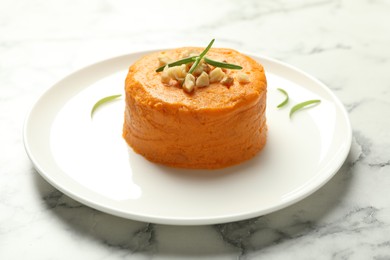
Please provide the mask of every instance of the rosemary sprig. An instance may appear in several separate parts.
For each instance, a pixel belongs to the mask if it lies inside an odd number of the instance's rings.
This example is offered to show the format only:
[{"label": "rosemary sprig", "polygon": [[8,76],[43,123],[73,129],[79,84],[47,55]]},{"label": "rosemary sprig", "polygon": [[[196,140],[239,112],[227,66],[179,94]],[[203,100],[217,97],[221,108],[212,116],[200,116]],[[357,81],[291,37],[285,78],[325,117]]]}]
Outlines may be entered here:
[{"label": "rosemary sprig", "polygon": [[192,74],[193,72],[199,64],[201,59],[198,57],[200,56],[196,57],[195,61],[192,65],[188,72],[188,74]]},{"label": "rosemary sprig", "polygon": [[164,70],[165,66],[171,67],[189,63],[193,62],[192,66],[191,67],[188,72],[189,74],[193,73],[193,72],[199,64],[202,59],[207,63],[215,67],[240,70],[242,67],[238,65],[222,62],[215,61],[209,58],[205,57],[205,56],[211,48],[215,40],[216,39],[212,39],[210,43],[208,45],[202,52],[199,56],[194,56],[175,61],[176,62],[169,63],[160,67],[156,69],[156,72],[160,72]]},{"label": "rosemary sprig", "polygon": [[205,49],[199,56],[201,59],[205,56],[210,49],[213,44],[215,40],[216,39],[212,39],[211,41]]},{"label": "rosemary sprig", "polygon": [[194,73],[193,72],[199,64],[199,63],[207,53],[209,51],[215,40],[216,39],[212,39],[211,41],[205,49],[206,50],[203,50],[201,54],[197,57],[196,57],[195,61],[191,67],[188,72],[190,74]]},{"label": "rosemary sprig", "polygon": [[291,108],[289,116],[290,116],[291,119],[291,117],[295,112],[304,108],[311,105],[319,104],[322,101],[320,100],[309,100],[307,101],[306,101],[299,103],[293,107]]},{"label": "rosemary sprig", "polygon": [[197,57],[198,56],[195,56],[186,58],[170,63],[167,64],[162,66],[157,69],[156,68],[156,72],[162,72],[166,65],[167,66],[168,64],[168,67],[178,66],[180,65],[189,63],[194,62]]},{"label": "rosemary sprig", "polygon": [[93,115],[97,108],[106,103],[116,99],[122,96],[120,95],[122,94],[116,94],[118,95],[113,95],[105,97],[97,101],[94,105],[92,109],[90,115],[92,119]]},{"label": "rosemary sprig", "polygon": [[217,67],[229,69],[239,70],[243,68],[242,67],[238,65],[232,64],[229,63],[216,61],[206,57],[204,57],[204,61],[208,64],[213,65],[211,66]]},{"label": "rosemary sprig", "polygon": [[289,99],[289,95],[288,94],[284,89],[278,88],[276,89],[285,95],[285,97],[284,101],[280,103],[277,107],[278,108],[280,108],[284,106],[288,103]]}]

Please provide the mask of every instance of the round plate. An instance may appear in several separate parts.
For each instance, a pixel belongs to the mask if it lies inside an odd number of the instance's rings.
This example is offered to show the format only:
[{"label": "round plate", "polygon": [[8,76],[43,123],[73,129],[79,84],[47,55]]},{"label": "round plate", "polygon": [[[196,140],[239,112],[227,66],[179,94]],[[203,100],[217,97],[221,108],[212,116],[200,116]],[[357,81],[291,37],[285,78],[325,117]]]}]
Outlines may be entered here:
[{"label": "round plate", "polygon": [[[126,218],[148,222],[181,225],[213,224],[241,220],[273,212],[305,198],[326,183],[339,169],[346,158],[351,144],[351,128],[347,114],[341,103],[327,87],[309,75],[284,63],[264,57],[249,55],[264,65],[268,82],[267,109],[268,138],[265,149],[251,160],[239,165],[219,170],[191,170],[172,168],[152,163],[132,151],[121,137],[124,108],[124,98],[106,104],[99,108],[91,119],[90,112],[96,101],[106,96],[123,93],[125,79],[129,65],[149,52],[140,52],[109,59],[79,70],[60,81],[42,95],[27,116],[24,128],[24,142],[27,153],[39,173],[52,185],[75,200],[102,211]],[[321,99],[321,103],[314,107],[301,110],[289,118],[289,111],[293,105],[309,99]],[[281,109],[275,108],[285,98],[276,88],[283,88],[289,93],[290,103]]]}]

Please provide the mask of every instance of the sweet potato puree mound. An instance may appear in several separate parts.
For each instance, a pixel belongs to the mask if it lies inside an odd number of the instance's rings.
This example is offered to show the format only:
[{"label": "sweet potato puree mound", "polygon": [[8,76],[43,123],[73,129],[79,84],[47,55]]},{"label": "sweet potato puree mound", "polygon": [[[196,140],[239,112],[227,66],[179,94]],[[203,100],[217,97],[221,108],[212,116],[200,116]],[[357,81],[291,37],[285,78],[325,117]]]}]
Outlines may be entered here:
[{"label": "sweet potato puree mound", "polygon": [[227,87],[218,82],[202,88],[195,88],[192,94],[188,94],[179,87],[164,85],[161,81],[161,73],[154,72],[159,65],[158,55],[165,54],[175,60],[181,59],[184,52],[200,52],[204,49],[191,47],[171,50],[150,54],[136,61],[130,68],[125,82],[126,102],[123,137],[133,150],[153,162],[175,167],[186,168],[213,169],[221,168],[237,164],[254,157],[265,145],[267,128],[265,115],[266,103],[266,78],[262,66],[252,59],[234,50],[213,48],[206,54],[209,58],[243,66],[242,70],[230,70],[226,73],[234,78],[237,73],[246,73],[249,77],[251,83],[241,84],[235,78],[233,86]]}]

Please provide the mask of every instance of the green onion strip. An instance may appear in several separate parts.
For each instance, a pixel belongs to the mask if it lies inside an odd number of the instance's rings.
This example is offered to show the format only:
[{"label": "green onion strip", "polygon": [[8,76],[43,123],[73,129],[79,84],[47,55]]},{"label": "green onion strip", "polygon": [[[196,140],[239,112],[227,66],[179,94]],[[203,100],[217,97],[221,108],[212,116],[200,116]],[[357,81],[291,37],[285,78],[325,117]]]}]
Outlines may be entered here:
[{"label": "green onion strip", "polygon": [[288,94],[284,89],[278,88],[276,89],[285,95],[285,99],[276,107],[279,108],[280,108],[284,106],[288,103],[289,99],[289,95]]},{"label": "green onion strip", "polygon": [[94,105],[92,109],[90,115],[92,119],[93,116],[95,111],[101,106],[106,103],[114,100],[122,96],[120,95],[122,94],[116,94],[118,95],[113,95],[105,97],[97,101]]},{"label": "green onion strip", "polygon": [[290,119],[292,116],[295,112],[312,105],[316,105],[320,103],[322,101],[320,100],[309,100],[307,101],[306,101],[299,103],[291,108],[289,116],[290,116]]}]

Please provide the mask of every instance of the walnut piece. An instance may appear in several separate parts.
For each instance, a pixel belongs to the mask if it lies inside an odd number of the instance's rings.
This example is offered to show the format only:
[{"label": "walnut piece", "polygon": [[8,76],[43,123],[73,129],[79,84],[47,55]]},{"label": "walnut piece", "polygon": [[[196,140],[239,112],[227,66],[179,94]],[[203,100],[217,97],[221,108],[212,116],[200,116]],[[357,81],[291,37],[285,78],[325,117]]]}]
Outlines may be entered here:
[{"label": "walnut piece", "polygon": [[233,86],[234,80],[233,78],[229,76],[225,76],[221,81],[221,84],[226,85],[224,86],[230,87],[232,84]]},{"label": "walnut piece", "polygon": [[186,65],[184,64],[180,66],[176,66],[168,68],[167,72],[169,76],[170,77],[174,79],[175,79],[181,83],[183,82],[187,74],[186,67]]},{"label": "walnut piece", "polygon": [[238,73],[237,75],[237,79],[239,83],[244,84],[250,83],[250,80],[248,75],[244,73]]},{"label": "walnut piece", "polygon": [[158,57],[159,62],[160,66],[163,66],[172,62],[174,61],[171,58],[165,54],[160,54]]},{"label": "walnut piece", "polygon": [[[241,84],[245,84],[250,82],[250,79],[248,75],[244,73],[237,73],[234,79],[233,76],[229,76],[230,73],[228,69],[217,67],[219,66],[211,66],[202,59],[192,73],[190,75],[188,72],[193,64],[193,62],[189,62],[178,66],[169,67],[168,64],[173,62],[165,52],[161,52],[158,58],[160,66],[165,66],[161,74],[161,82],[169,86],[182,87],[187,93],[191,93],[197,87],[201,88],[209,86],[212,83],[219,83],[229,88],[234,84],[234,80],[236,80]],[[200,55],[193,50],[187,50],[181,55],[184,57],[193,57]]]},{"label": "walnut piece", "polygon": [[209,77],[210,75],[210,83],[220,82],[225,76],[225,73],[223,72],[221,68],[218,67],[216,68],[210,72]]},{"label": "walnut piece", "polygon": [[196,86],[201,87],[205,87],[209,86],[209,75],[205,72],[203,71],[200,75],[196,80]]},{"label": "walnut piece", "polygon": [[182,88],[183,86],[183,88],[187,93],[191,93],[194,89],[195,85],[195,77],[191,74],[187,74],[185,77],[185,78]]},{"label": "walnut piece", "polygon": [[166,65],[164,68],[163,72],[161,74],[161,79],[162,83],[167,84],[169,84],[170,79],[171,81],[171,76],[170,78],[168,71],[169,67]]}]

